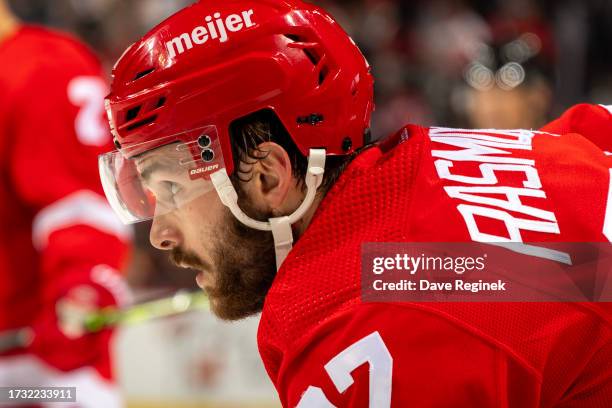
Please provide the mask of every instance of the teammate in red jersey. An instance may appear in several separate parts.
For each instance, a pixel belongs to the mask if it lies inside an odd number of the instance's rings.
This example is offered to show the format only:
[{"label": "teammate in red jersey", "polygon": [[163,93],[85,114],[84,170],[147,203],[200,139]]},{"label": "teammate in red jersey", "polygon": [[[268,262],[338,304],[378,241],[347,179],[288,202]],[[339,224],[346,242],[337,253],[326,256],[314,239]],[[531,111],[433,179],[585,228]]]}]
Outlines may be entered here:
[{"label": "teammate in red jersey", "polygon": [[[367,63],[351,39],[324,10],[297,0],[229,0],[222,3],[203,0],[169,18],[128,49],[116,66],[107,108],[118,151],[101,156],[99,165],[106,196],[126,224],[153,218],[150,240],[155,247],[170,252],[175,264],[199,270],[197,282],[209,294],[213,311],[224,319],[237,319],[263,311],[258,337],[261,357],[285,407],[443,407],[608,407],[612,402],[612,333],[610,312],[604,304],[564,303],[460,303],[362,302],[360,286],[361,246],[363,242],[480,242],[513,243],[562,242],[607,242],[612,239],[611,160],[592,140],[611,126],[612,116],[604,106],[577,107],[585,113],[579,124],[563,116],[548,132],[444,129],[408,126],[381,142],[372,145],[368,129],[373,105],[373,83]],[[602,126],[582,127],[592,116]]]},{"label": "teammate in red jersey", "polygon": [[120,405],[109,362],[110,331],[85,336],[76,316],[88,309],[117,304],[127,300],[126,286],[118,272],[129,240],[129,230],[117,220],[104,198],[95,166],[98,154],[112,147],[112,139],[105,120],[103,99],[107,91],[100,64],[89,50],[73,38],[42,28],[20,24],[11,14],[4,2],[0,2],[0,163],[0,333],[23,327],[31,327],[35,334],[33,343],[27,348],[0,355],[0,386],[77,386],[79,407],[112,407]]}]

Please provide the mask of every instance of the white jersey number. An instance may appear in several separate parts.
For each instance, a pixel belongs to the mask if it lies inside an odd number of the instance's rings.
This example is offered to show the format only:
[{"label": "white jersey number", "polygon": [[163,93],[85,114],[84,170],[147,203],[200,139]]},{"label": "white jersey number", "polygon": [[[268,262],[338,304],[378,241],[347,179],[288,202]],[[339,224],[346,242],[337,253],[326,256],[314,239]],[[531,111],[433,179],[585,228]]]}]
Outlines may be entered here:
[{"label": "white jersey number", "polygon": [[[367,362],[370,366],[369,373],[369,408],[388,408],[391,404],[392,374],[393,359],[380,334],[376,331],[353,344],[333,358],[325,365],[325,369],[340,394],[347,390],[354,382],[350,373]],[[336,408],[333,404],[329,401],[320,388],[310,386],[303,395],[296,408]]]},{"label": "white jersey number", "polygon": [[110,133],[104,123],[104,98],[107,92],[107,87],[103,80],[94,76],[81,76],[73,79],[68,86],[68,95],[70,102],[76,106],[81,107],[75,121],[75,131],[80,142],[85,145],[92,146],[103,146],[110,142]]}]

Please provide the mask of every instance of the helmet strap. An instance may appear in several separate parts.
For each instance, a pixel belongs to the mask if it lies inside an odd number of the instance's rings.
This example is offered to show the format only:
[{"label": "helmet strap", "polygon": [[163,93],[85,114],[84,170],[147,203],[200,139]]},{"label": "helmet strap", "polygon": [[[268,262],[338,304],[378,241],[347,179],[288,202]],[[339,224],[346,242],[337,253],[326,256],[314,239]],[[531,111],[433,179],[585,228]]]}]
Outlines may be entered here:
[{"label": "helmet strap", "polygon": [[314,203],[316,196],[316,192],[322,183],[325,167],[326,153],[325,149],[310,149],[308,165],[305,181],[307,189],[305,197],[300,206],[290,215],[270,219],[266,222],[254,220],[243,212],[238,205],[238,195],[225,169],[219,170],[211,175],[211,179],[222,202],[240,222],[249,227],[263,231],[271,231],[274,239],[277,271],[292,248],[293,242],[293,234],[291,226],[302,218]]}]

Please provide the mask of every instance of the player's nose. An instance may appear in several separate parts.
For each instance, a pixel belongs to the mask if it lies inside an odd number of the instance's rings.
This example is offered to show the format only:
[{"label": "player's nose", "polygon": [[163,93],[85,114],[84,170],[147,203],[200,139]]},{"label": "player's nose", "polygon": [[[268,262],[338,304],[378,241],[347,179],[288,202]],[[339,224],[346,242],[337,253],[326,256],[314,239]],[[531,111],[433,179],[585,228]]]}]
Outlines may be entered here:
[{"label": "player's nose", "polygon": [[182,238],[179,230],[171,224],[167,222],[166,216],[156,216],[153,220],[152,226],[150,232],[150,243],[156,248],[160,250],[172,250],[177,247],[180,246]]}]

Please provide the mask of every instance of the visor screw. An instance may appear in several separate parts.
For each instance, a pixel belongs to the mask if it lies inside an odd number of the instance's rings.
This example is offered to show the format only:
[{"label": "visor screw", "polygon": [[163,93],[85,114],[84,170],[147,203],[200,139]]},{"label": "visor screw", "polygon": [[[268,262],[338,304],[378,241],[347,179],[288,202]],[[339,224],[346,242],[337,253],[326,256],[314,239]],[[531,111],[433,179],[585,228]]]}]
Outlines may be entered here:
[{"label": "visor screw", "polygon": [[348,137],[347,137],[343,139],[342,146],[342,150],[345,152],[349,152],[352,148],[352,140]]},{"label": "visor screw", "polygon": [[197,142],[200,148],[204,149],[210,146],[212,142],[210,137],[207,135],[203,135],[198,138]]},{"label": "visor screw", "polygon": [[206,149],[201,152],[201,157],[204,162],[210,162],[214,159],[215,155],[212,149]]}]

